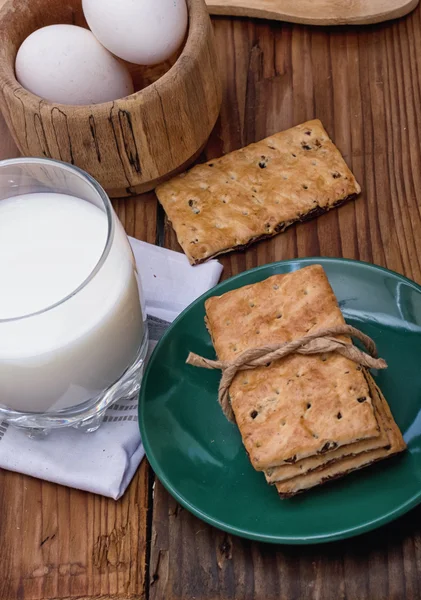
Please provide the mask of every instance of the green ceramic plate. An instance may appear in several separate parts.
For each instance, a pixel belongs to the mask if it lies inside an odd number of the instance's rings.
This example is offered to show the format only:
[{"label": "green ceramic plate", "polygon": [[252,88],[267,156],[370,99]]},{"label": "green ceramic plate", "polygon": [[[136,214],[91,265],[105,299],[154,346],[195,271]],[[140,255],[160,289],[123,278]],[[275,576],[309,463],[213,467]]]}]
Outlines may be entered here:
[{"label": "green ceramic plate", "polygon": [[[203,520],[223,530],[248,538],[269,542],[293,544],[324,542],[353,536],[375,528],[402,515],[421,501],[421,287],[400,275],[369,264],[348,260],[311,258],[270,264],[241,274],[224,282],[198,299],[178,317],[155,349],[147,369],[141,391],[139,412],[141,433],[150,464],[165,487],[183,506]],[[204,299],[261,280],[274,274],[292,271],[313,263],[323,264],[347,321],[372,337],[389,365],[387,370],[374,374],[389,403],[408,445],[406,453],[289,500],[279,500],[275,489],[266,484],[263,475],[254,471],[249,462],[236,427],[225,419],[217,402],[219,372],[203,370],[184,365],[189,350],[208,357],[215,356],[204,322]]]}]

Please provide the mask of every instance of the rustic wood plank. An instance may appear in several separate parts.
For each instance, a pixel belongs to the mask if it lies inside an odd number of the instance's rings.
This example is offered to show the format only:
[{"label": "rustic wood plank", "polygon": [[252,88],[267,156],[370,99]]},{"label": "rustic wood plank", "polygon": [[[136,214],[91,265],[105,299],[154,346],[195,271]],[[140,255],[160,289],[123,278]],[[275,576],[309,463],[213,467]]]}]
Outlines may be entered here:
[{"label": "rustic wood plank", "polygon": [[[349,163],[364,190],[360,198],[311,222],[294,227],[285,233],[241,251],[221,257],[225,277],[271,261],[314,255],[341,256],[373,262],[395,270],[421,282],[421,144],[421,72],[417,61],[421,51],[421,13],[420,8],[403,20],[368,28],[319,29],[247,20],[214,19],[218,47],[221,54],[225,89],[220,119],[204,154],[207,159],[224,153],[310,118],[320,118]],[[154,496],[150,569],[150,600],[189,598],[200,600],[227,598],[235,600],[374,600],[415,600],[421,598],[421,507],[382,529],[348,541],[310,547],[282,547],[256,543],[229,536],[205,524],[178,506],[158,482]],[[165,245],[180,250],[170,225],[166,224]]]},{"label": "rustic wood plank", "polygon": [[127,234],[138,239],[141,239],[150,243],[155,243],[157,226],[157,202],[155,194],[151,192],[142,195],[133,197],[116,200],[112,202],[116,213],[123,224]]},{"label": "rustic wood plank", "polygon": [[376,599],[416,600],[421,597],[420,573],[421,565],[421,509],[416,509],[396,522],[377,531],[354,539],[324,545],[293,547],[256,543],[225,534],[202,522],[182,508],[157,484],[155,493],[150,574],[150,598],[154,600],[194,598],[198,600],[213,600],[217,598],[249,600],[371,600]]},{"label": "rustic wood plank", "polygon": [[145,460],[122,500],[117,502],[91,494],[74,490],[11,472],[0,471],[0,537],[2,548],[0,555],[0,597],[4,600],[36,600],[100,598],[114,600],[122,598],[143,598],[145,590],[145,572],[147,519],[149,487],[149,468]]},{"label": "rustic wood plank", "polygon": [[[117,501],[45,482],[22,475],[0,470],[0,599],[7,600],[118,600],[124,598],[134,598],[138,600],[146,596],[146,570],[148,519],[151,484],[150,468],[145,459],[122,500]],[[155,243],[157,203],[153,193],[114,202],[115,209],[129,235]],[[17,156],[17,150],[7,130],[4,120],[0,117],[0,160]]]}]

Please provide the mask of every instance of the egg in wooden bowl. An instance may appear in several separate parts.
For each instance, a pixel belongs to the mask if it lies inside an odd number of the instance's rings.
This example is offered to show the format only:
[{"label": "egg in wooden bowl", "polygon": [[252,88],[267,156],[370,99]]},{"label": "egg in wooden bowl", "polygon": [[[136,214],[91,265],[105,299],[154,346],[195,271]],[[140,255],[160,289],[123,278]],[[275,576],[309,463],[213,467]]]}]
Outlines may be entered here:
[{"label": "egg in wooden bowl", "polygon": [[124,97],[95,104],[68,104],[48,100],[29,91],[18,82],[15,70],[16,57],[23,42],[34,32],[44,27],[59,24],[74,25],[87,28],[81,0],[68,0],[65,4],[58,0],[7,0],[0,12],[0,107],[19,150],[25,156],[43,156],[65,161],[84,169],[100,183],[111,197],[121,197],[148,191],[167,178],[185,169],[201,152],[218,117],[222,95],[218,63],[210,18],[204,0],[187,0],[188,16],[187,33],[181,47],[166,60],[155,65],[139,65],[118,60],[130,73],[134,86],[134,92]]}]

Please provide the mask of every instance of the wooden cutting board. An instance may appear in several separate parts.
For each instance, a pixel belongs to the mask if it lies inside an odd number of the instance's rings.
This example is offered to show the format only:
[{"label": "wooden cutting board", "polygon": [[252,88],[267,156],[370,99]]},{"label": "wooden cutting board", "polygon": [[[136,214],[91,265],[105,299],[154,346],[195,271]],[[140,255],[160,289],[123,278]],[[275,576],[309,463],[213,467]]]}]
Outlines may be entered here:
[{"label": "wooden cutting board", "polygon": [[418,6],[419,0],[206,0],[210,13],[216,15],[224,15],[261,18],[313,25],[372,24],[404,16]]}]

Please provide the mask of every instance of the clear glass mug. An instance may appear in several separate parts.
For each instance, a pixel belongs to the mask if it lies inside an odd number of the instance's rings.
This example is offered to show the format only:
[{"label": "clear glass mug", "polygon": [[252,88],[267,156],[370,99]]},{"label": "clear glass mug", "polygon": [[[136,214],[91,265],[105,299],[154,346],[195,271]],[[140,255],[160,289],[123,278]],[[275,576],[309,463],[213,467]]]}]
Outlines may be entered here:
[{"label": "clear glass mug", "polygon": [[[105,215],[107,223],[107,236],[99,260],[86,279],[75,289],[55,303],[28,314],[15,314],[2,318],[0,301],[0,419],[27,430],[31,434],[43,435],[52,429],[73,426],[88,432],[98,429],[107,407],[118,400],[135,397],[139,390],[148,343],[145,311],[141,287],[131,247],[121,224],[114,212],[108,196],[97,182],[86,173],[68,164],[47,159],[20,158],[0,162],[0,201],[16,196],[27,195],[28,202],[35,198],[34,194],[64,194],[94,205]],[[23,280],[18,284],[27,294],[31,294],[31,285]],[[27,260],[30,265],[30,248],[26,248]],[[0,289],[2,288],[1,261],[0,255]]]}]

